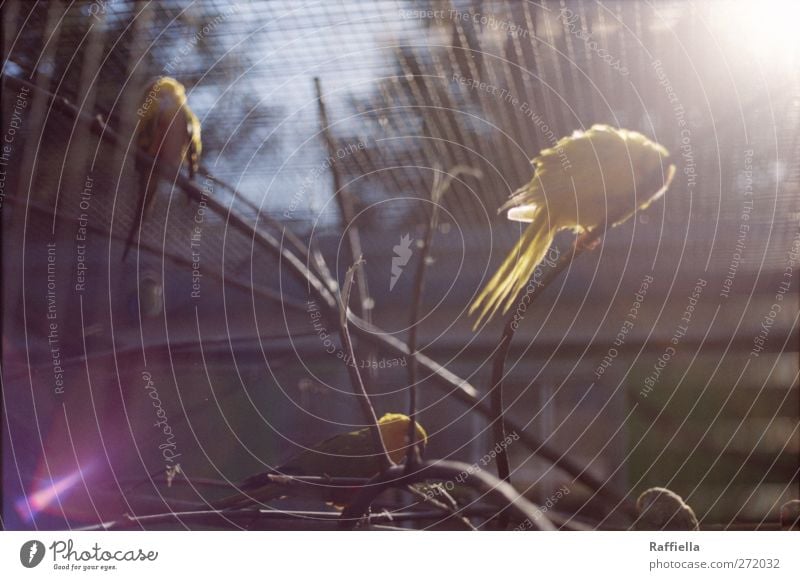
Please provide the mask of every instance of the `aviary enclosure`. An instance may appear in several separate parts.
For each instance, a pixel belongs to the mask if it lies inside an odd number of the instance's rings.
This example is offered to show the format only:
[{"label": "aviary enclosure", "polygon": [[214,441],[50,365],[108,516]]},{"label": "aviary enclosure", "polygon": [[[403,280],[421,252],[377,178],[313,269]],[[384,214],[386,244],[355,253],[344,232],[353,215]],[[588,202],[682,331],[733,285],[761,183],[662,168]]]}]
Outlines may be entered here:
[{"label": "aviary enclosure", "polygon": [[2,3],[2,105],[0,193],[2,220],[2,519],[5,529],[455,529],[474,530],[778,529],[796,525],[800,487],[798,292],[800,281],[800,46],[794,31],[800,10],[794,3],[469,0],[394,1],[6,1]]}]

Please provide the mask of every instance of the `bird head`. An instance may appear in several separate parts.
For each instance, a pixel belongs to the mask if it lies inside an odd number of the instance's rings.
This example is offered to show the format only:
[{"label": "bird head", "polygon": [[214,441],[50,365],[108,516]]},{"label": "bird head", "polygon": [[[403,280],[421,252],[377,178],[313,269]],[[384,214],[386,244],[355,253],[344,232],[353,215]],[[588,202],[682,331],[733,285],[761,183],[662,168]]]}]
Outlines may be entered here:
[{"label": "bird head", "polygon": [[[675,165],[670,162],[670,155],[666,148],[660,144],[635,131],[595,125],[591,130],[609,132],[616,135],[622,142],[628,157],[628,163],[632,166],[634,192],[632,192],[635,199],[636,210],[644,210],[653,202],[663,195],[671,183],[676,171]],[[625,220],[629,216],[614,216],[619,220],[617,224]]]},{"label": "bird head", "polygon": [[[380,418],[378,423],[384,443],[391,458],[394,463],[401,463],[406,453],[409,444],[408,437],[408,432],[410,419],[407,415],[396,413],[387,413]],[[427,433],[420,423],[416,421],[416,435],[417,441],[422,443],[422,449],[427,443]]]},{"label": "bird head", "polygon": [[184,85],[172,77],[160,76],[148,83],[142,95],[140,104],[137,114],[144,120],[164,115],[170,116],[175,114],[183,108],[187,107],[187,97]]},{"label": "bird head", "polygon": [[149,89],[159,94],[174,96],[181,101],[185,101],[186,97],[186,90],[184,85],[173,77],[165,76],[161,76],[156,78],[150,86]]},{"label": "bird head", "polygon": [[[182,131],[181,124],[185,122],[184,146],[181,152],[181,158],[188,157],[191,178],[199,169],[199,160],[202,150],[201,125],[200,121],[189,106],[185,87],[180,81],[168,76],[160,76],[149,82],[143,94],[139,108],[137,112],[143,120],[139,132],[139,143],[142,148],[147,149],[154,143],[160,145],[165,135],[153,134],[152,121],[160,117],[168,120],[169,125],[174,125],[176,130]],[[175,164],[178,160],[172,160]]]}]

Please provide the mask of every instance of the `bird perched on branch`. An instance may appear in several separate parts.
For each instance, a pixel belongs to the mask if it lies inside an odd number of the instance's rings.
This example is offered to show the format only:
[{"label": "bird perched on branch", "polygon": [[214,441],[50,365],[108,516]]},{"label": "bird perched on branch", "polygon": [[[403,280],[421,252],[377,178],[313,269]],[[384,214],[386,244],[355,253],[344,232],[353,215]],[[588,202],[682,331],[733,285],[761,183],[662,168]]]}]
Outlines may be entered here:
[{"label": "bird perched on branch", "polygon": [[177,171],[185,162],[188,168],[190,178],[194,178],[199,166],[199,160],[202,148],[200,121],[188,105],[185,88],[180,82],[171,77],[161,76],[147,87],[137,112],[140,118],[136,136],[136,145],[151,158],[146,160],[136,157],[135,166],[139,176],[139,202],[123,255],[124,260],[143,219],[152,203],[159,178],[159,167]]},{"label": "bird perched on branch", "polygon": [[525,286],[552,243],[556,233],[562,230],[584,233],[605,224],[618,225],[633,215],[637,209],[644,209],[667,190],[675,171],[674,165],[663,166],[669,155],[665,148],[637,132],[595,124],[589,131],[576,131],[572,136],[563,138],[532,160],[535,171],[531,181],[514,192],[511,197],[498,211],[508,210],[508,220],[530,223],[518,243],[470,307],[470,314],[480,311],[475,327],[485,318],[494,315],[498,309],[509,310],[518,294]]},{"label": "bird perched on branch", "polygon": [[[370,427],[333,436],[300,453],[275,470],[253,476],[245,480],[238,486],[239,492],[212,504],[217,509],[243,507],[295,494],[300,491],[340,504],[346,504],[348,499],[358,488],[354,487],[331,488],[313,484],[294,488],[280,483],[287,476],[313,476],[347,478],[370,478],[380,472],[381,466],[379,451],[375,448]],[[400,463],[404,459],[408,445],[409,417],[403,414],[387,413],[380,418],[378,422],[384,444],[393,463]],[[427,433],[420,423],[416,423],[417,442],[424,447],[427,443]]]}]

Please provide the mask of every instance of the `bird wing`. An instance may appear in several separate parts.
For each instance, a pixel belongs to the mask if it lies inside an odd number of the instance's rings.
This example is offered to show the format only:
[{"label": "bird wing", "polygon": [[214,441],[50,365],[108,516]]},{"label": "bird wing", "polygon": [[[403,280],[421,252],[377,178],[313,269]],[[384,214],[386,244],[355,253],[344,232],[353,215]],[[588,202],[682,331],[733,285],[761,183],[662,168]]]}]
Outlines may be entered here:
[{"label": "bird wing", "polygon": [[553,147],[544,150],[532,161],[535,171],[531,181],[514,192],[498,211],[508,210],[509,220],[531,222],[515,247],[470,307],[470,314],[480,310],[475,329],[484,317],[493,315],[502,305],[504,312],[508,311],[545,254],[557,231],[568,228],[578,233],[614,220],[615,225],[627,219],[639,208],[643,209],[665,192],[675,172],[675,167],[671,165],[663,172],[663,162],[669,155],[665,148],[638,133],[602,125],[596,125],[587,131],[577,131],[571,136],[560,139]]},{"label": "bird wing", "polygon": [[[655,191],[639,191],[655,170],[660,168],[661,158],[669,155],[664,148],[638,133],[603,125],[595,125],[587,131],[577,131],[571,136],[562,138],[552,147],[544,150],[532,160],[535,171],[532,181],[515,191],[507,202],[501,206],[500,211],[523,205],[548,205],[551,220],[578,223],[584,228],[593,227],[602,221],[607,211],[613,213],[617,205],[630,205],[633,210]],[[630,193],[637,191],[636,200]]]},{"label": "bird wing", "polygon": [[375,454],[369,429],[365,428],[347,433],[333,436],[317,444],[312,448],[304,451],[288,461],[279,469],[282,473],[296,475],[326,475],[334,477],[370,477],[380,470],[380,465]]},{"label": "bird wing", "polygon": [[201,127],[200,121],[187,104],[182,107],[186,122],[188,145],[186,155],[186,159],[189,170],[190,178],[193,179],[199,168],[199,161],[202,150]]}]

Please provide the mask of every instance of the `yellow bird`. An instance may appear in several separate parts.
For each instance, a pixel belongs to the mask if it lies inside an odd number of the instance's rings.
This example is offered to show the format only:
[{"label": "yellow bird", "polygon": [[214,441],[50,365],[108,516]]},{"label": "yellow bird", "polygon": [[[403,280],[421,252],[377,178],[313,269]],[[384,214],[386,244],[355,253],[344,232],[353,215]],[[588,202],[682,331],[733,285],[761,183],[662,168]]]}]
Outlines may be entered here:
[{"label": "yellow bird", "polygon": [[644,209],[665,192],[675,173],[675,165],[663,166],[669,155],[665,148],[637,132],[595,124],[589,131],[579,131],[558,141],[554,147],[544,150],[532,161],[535,171],[531,182],[516,190],[499,211],[508,210],[507,219],[530,223],[517,244],[469,308],[470,314],[480,310],[475,327],[486,317],[491,317],[502,307],[504,313],[508,311],[544,257],[557,232],[568,229],[580,234],[606,223],[617,225],[625,221],[639,209]]},{"label": "yellow bird", "polygon": [[198,170],[202,146],[200,121],[188,105],[185,88],[180,82],[170,77],[162,76],[149,85],[145,91],[137,113],[140,117],[136,138],[136,145],[154,161],[136,159],[135,166],[139,176],[139,202],[123,256],[124,260],[143,219],[152,203],[157,185],[160,178],[156,167],[173,168],[177,171],[185,162],[191,179]]},{"label": "yellow bird", "polygon": [[[290,495],[297,490],[271,482],[269,476],[283,475],[369,478],[380,472],[381,464],[378,450],[374,447],[372,431],[368,427],[347,433],[336,435],[319,443],[295,456],[277,469],[250,477],[240,484],[238,493],[213,503],[215,509],[241,507]],[[408,446],[409,417],[403,414],[387,413],[380,418],[378,424],[387,452],[394,463],[400,464],[405,457]],[[335,492],[325,500],[344,505],[358,488],[354,487],[334,490],[326,489],[326,492]],[[427,443],[427,433],[420,424],[416,423],[417,441],[423,448]],[[320,488],[309,487],[304,490],[320,497]]]}]

